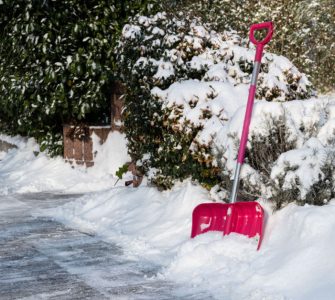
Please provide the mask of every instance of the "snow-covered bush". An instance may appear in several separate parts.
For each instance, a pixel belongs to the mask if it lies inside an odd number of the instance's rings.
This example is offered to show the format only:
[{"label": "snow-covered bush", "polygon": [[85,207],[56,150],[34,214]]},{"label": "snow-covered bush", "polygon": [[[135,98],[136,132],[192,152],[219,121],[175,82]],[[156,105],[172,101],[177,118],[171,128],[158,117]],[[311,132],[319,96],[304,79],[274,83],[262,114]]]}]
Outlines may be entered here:
[{"label": "snow-covered bush", "polygon": [[[151,17],[138,16],[132,19],[123,29],[118,49],[118,59],[120,64],[121,76],[128,88],[125,98],[125,108],[124,115],[130,153],[146,173],[150,168],[153,182],[163,187],[170,187],[174,179],[181,179],[191,176],[205,184],[212,185],[220,181],[220,169],[212,154],[214,136],[230,117],[237,107],[245,103],[251,77],[254,54],[254,46],[249,44],[247,39],[243,39],[234,32],[215,32],[197,18],[193,18],[186,14],[169,15],[165,13],[159,13]],[[281,102],[309,97],[313,92],[309,81],[286,58],[266,53],[263,59],[257,92],[258,99]]]},{"label": "snow-covered bush", "polygon": [[275,25],[275,37],[269,46],[271,52],[282,55],[289,58],[298,68],[309,75],[312,81],[319,89],[334,90],[335,75],[333,71],[335,67],[335,53],[334,49],[335,45],[334,35],[335,13],[335,2],[332,0],[289,0],[281,1],[265,0],[261,1],[239,0],[200,0],[196,1],[190,0],[179,0],[177,6],[173,9],[185,11],[190,11],[197,16],[201,16],[204,22],[209,22],[215,30],[221,31],[222,30],[233,29],[244,35],[248,33],[251,24],[268,20],[272,20]]},{"label": "snow-covered bush", "polygon": [[[334,161],[335,153],[334,149],[335,141],[334,137],[335,131],[335,97],[322,97],[324,98],[301,101],[295,101],[284,103],[272,103],[258,102],[255,107],[245,163],[241,175],[241,196],[249,200],[264,197],[274,202],[277,208],[294,201],[301,204],[307,203],[321,205],[326,203],[335,196],[335,187],[334,183],[335,175]],[[221,157],[217,157],[223,167],[223,176],[231,177],[235,167],[237,138],[242,130],[238,124],[241,120],[244,108],[242,108],[229,120],[227,124],[217,135],[215,142],[224,145],[220,153]]]}]

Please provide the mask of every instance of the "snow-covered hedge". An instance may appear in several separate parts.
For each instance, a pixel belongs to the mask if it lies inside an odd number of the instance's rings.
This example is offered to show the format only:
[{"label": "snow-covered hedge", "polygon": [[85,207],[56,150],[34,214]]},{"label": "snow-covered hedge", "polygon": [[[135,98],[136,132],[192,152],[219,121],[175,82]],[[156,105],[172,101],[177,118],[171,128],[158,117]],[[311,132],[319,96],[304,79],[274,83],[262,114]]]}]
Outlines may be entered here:
[{"label": "snow-covered hedge", "polygon": [[283,55],[293,61],[298,68],[308,74],[318,89],[330,90],[334,90],[335,75],[333,71],[335,67],[335,51],[333,51],[335,44],[334,36],[335,10],[335,1],[331,0],[303,0],[299,1],[293,0],[278,1],[268,0],[257,1],[243,0],[232,0],[228,1],[216,0],[180,0],[173,4],[173,9],[191,12],[196,15],[201,16],[204,21],[210,23],[213,29],[218,31],[230,29],[232,28],[245,36],[250,29],[250,24],[262,22],[265,20],[272,20],[275,25],[275,37],[272,41],[269,46],[270,51],[277,54]]},{"label": "snow-covered hedge", "polygon": [[[242,184],[242,196],[249,199],[254,199],[260,197],[265,197],[275,202],[277,209],[289,202],[295,201],[301,204],[307,203],[321,205],[327,203],[335,197],[335,169],[334,164],[335,152],[334,148],[335,142],[335,97],[325,97],[303,101],[293,101],[285,103],[270,103],[259,101],[255,106],[250,132],[246,162],[241,172]],[[214,142],[223,146],[217,149],[217,162],[222,166],[223,176],[231,177],[235,166],[238,138],[241,133],[241,122],[245,108],[241,107],[217,134]]]},{"label": "snow-covered hedge", "polygon": [[[248,44],[248,39],[243,39],[233,32],[220,33],[213,31],[207,26],[201,23],[200,19],[194,18],[190,19],[182,14],[177,17],[169,16],[165,13],[159,13],[152,17],[139,16],[131,21],[131,25],[127,24],[123,29],[120,47],[120,61],[126,69],[121,71],[126,74],[140,80],[143,85],[149,85],[163,88],[178,80],[191,78],[210,82],[214,81],[229,82],[234,85],[250,83],[254,54],[254,46]],[[286,58],[270,54],[266,54],[263,59],[257,92],[257,98],[272,101],[282,101],[307,98],[311,92],[310,84],[305,76],[298,71]],[[129,76],[124,78],[130,80]]]},{"label": "snow-covered hedge", "polygon": [[[255,47],[249,44],[247,39],[243,39],[234,32],[219,33],[212,30],[198,19],[180,13],[176,16],[159,13],[151,17],[139,16],[132,19],[123,29],[118,49],[118,58],[122,77],[128,88],[125,98],[125,109],[124,114],[130,154],[136,160],[139,167],[150,175],[153,182],[163,187],[170,187],[175,179],[182,179],[190,176],[206,185],[211,186],[221,181],[221,169],[215,158],[213,149],[224,145],[214,145],[214,137],[232,116],[238,107],[245,104],[251,75]],[[310,84],[304,74],[300,73],[286,58],[266,53],[263,59],[257,92],[258,99],[281,102],[296,99],[308,98],[313,92]]]}]

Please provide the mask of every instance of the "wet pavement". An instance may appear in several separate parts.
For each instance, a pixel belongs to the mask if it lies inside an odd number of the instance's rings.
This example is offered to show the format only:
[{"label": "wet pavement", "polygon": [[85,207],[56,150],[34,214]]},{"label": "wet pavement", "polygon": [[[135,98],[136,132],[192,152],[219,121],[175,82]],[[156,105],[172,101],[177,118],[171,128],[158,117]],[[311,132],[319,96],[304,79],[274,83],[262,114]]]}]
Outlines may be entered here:
[{"label": "wet pavement", "polygon": [[59,194],[38,193],[34,194],[0,196],[0,299],[121,299],[210,299],[200,295],[180,295],[181,288],[172,283],[157,279],[154,275],[159,271],[159,267],[142,262],[126,259],[121,248],[114,244],[106,243],[95,236],[72,229],[47,217],[37,217],[36,213],[41,209],[59,206],[80,196]]}]

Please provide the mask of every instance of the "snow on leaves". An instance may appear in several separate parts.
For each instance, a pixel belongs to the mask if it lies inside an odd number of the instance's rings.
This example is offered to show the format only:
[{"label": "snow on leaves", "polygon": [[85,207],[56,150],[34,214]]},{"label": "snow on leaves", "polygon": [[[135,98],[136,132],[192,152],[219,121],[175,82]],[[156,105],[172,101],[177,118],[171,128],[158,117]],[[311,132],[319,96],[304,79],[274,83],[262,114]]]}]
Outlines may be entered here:
[{"label": "snow on leaves", "polygon": [[[190,176],[202,182],[210,182],[210,185],[222,180],[220,176],[222,166],[231,172],[236,153],[236,140],[229,143],[226,134],[236,137],[236,128],[240,128],[243,120],[242,110],[246,102],[253,66],[255,47],[232,31],[216,32],[202,23],[199,19],[180,14],[173,16],[161,13],[151,17],[136,16],[124,28],[119,44],[119,59],[123,67],[121,75],[128,84],[131,91],[126,98],[126,121],[141,128],[140,130],[128,129],[127,135],[130,142],[130,151],[134,157],[138,157],[138,166],[147,166],[143,170],[149,172],[150,168],[155,169],[152,181],[164,187],[170,187],[171,179],[180,179]],[[310,97],[313,93],[312,87],[305,75],[300,72],[287,58],[269,53],[265,53],[262,62],[257,91],[257,99],[272,102],[282,102]],[[245,178],[249,178],[248,182],[258,187],[257,192],[268,192],[268,186],[260,186],[259,182],[263,182],[261,172],[252,164],[244,168]],[[275,109],[280,103],[274,103],[269,109]],[[284,149],[279,148],[276,160]],[[221,161],[222,156],[229,160],[227,168],[227,161]],[[158,145],[149,147],[150,141]],[[142,158],[149,153],[149,159]],[[141,140],[137,139],[140,131]],[[292,135],[292,143],[295,141]]]}]

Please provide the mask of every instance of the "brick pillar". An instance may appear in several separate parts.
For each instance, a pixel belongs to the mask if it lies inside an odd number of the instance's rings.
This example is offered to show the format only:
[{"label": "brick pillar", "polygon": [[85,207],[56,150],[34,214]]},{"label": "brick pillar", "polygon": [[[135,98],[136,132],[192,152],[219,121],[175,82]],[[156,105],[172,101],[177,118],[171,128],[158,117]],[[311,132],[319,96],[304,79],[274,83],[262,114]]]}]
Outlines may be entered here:
[{"label": "brick pillar", "polygon": [[74,144],[73,139],[69,138],[71,127],[67,125],[64,125],[63,128],[63,132],[64,150],[64,158],[67,160],[72,160],[74,156]]},{"label": "brick pillar", "polygon": [[111,107],[111,126],[112,130],[122,131],[123,130],[122,121],[122,110],[124,102],[123,103],[122,95],[124,94],[125,90],[123,86],[119,81],[115,81],[113,85],[112,86]]}]

